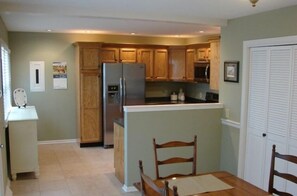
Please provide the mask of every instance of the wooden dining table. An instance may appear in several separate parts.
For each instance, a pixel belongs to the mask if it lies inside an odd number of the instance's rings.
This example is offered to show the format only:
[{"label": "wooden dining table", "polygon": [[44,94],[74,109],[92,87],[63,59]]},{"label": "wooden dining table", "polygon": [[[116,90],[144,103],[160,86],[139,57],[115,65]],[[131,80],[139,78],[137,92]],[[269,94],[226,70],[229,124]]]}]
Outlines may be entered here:
[{"label": "wooden dining table", "polygon": [[[228,185],[232,187],[232,188],[207,192],[193,194],[193,196],[199,195],[204,196],[267,196],[271,195],[271,194],[257,187],[238,177],[233,175],[230,173],[223,171],[217,171],[219,172],[214,172],[203,174],[196,175],[199,176],[210,174]],[[164,184],[162,180],[155,180],[156,184],[161,187],[165,185]],[[154,195],[153,190],[149,189],[147,189],[147,195]],[[134,183],[135,187],[139,190],[141,189],[139,183]],[[172,190],[171,189],[168,196],[172,196]],[[184,196],[182,195],[178,194],[180,195],[178,196]]]}]

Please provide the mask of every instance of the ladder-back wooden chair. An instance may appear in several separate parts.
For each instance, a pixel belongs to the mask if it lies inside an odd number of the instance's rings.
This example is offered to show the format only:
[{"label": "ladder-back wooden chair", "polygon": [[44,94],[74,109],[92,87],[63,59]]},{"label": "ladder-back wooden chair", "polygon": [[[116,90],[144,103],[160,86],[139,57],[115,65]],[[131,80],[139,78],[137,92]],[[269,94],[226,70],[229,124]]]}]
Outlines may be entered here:
[{"label": "ladder-back wooden chair", "polygon": [[272,148],[271,167],[270,172],[269,185],[268,192],[272,194],[274,193],[275,194],[285,196],[293,196],[292,194],[284,192],[284,191],[277,190],[274,186],[274,177],[277,176],[284,179],[288,181],[290,181],[296,184],[296,189],[297,187],[297,176],[295,176],[289,173],[280,172],[275,169],[275,162],[276,158],[284,160],[292,163],[297,164],[297,157],[292,155],[286,155],[276,152],[276,147],[274,144]]},{"label": "ladder-back wooden chair", "polygon": [[[189,142],[181,141],[171,141],[161,144],[157,144],[155,138],[153,140],[154,152],[155,158],[155,162],[156,178],[159,179],[169,179],[174,177],[187,176],[192,176],[196,175],[197,152],[197,137],[195,134],[194,139],[194,140]],[[176,173],[165,176],[160,176],[160,166],[163,165],[172,164],[187,163],[187,162],[191,163],[192,161],[192,169],[191,173],[185,174],[180,173]],[[188,147],[193,149],[188,149],[193,151],[193,154],[189,157],[179,156],[175,155],[172,157],[168,158],[164,160],[158,160],[160,159],[158,156],[158,152],[160,149],[171,148],[179,148],[182,147]]]},{"label": "ladder-back wooden chair", "polygon": [[[164,186],[163,187],[159,187],[150,177],[144,174],[143,169],[142,161],[140,159],[139,161],[139,167],[141,180],[140,184],[141,190],[141,195],[144,196],[169,196],[169,192],[170,190],[168,185],[168,181],[165,180],[164,182]],[[173,186],[173,196],[178,196],[177,190],[177,186]]]}]

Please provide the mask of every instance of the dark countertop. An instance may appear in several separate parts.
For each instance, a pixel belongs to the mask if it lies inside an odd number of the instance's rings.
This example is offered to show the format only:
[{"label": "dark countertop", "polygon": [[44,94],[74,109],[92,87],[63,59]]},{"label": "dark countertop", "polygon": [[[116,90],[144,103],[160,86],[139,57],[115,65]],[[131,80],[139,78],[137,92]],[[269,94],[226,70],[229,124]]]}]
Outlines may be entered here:
[{"label": "dark countertop", "polygon": [[117,118],[119,119],[115,119],[114,122],[115,123],[116,123],[121,126],[124,127],[124,119],[122,118]]},{"label": "dark countertop", "polygon": [[204,103],[207,101],[203,100],[197,99],[189,97],[186,97],[184,101],[178,101],[180,100],[172,101],[171,101],[170,97],[147,97],[149,98],[145,98],[145,104],[147,105],[151,105],[168,104],[182,104],[199,103]]}]

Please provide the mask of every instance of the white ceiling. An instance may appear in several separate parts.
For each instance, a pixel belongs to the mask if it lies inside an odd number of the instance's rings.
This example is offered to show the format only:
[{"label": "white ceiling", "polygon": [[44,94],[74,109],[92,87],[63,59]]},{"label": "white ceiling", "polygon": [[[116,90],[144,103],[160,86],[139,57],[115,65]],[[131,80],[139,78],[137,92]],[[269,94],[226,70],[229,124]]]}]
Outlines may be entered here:
[{"label": "white ceiling", "polygon": [[[137,35],[154,36],[164,36],[171,37],[175,36],[186,37],[193,37],[201,35],[211,35],[220,33],[220,27],[227,25],[227,20],[294,5],[297,5],[297,0],[259,0],[256,7],[252,7],[249,0],[0,0],[0,14],[6,26],[9,31],[34,32],[46,32],[49,28],[52,32],[65,33],[82,33],[105,34],[122,34],[126,35],[132,33]],[[205,33],[199,33],[202,29]]]}]

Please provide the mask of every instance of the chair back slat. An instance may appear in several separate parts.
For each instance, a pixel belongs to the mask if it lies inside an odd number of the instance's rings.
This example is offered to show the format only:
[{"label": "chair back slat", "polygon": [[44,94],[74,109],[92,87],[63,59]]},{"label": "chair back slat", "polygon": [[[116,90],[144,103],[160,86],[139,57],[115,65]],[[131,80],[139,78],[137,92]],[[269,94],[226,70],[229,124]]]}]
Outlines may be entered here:
[{"label": "chair back slat", "polygon": [[[172,141],[166,142],[162,144],[158,144],[157,145],[155,137],[153,140],[155,162],[155,165],[156,175],[157,179],[168,179],[173,177],[184,176],[191,176],[196,175],[197,159],[197,137],[195,134],[194,139],[194,140],[189,142],[181,141]],[[170,164],[185,163],[190,163],[188,162],[192,162],[192,170],[190,174],[181,174],[177,173],[173,174],[170,174],[166,176],[160,176],[160,167],[158,166]],[[164,160],[159,160],[159,158],[158,153],[159,149],[172,148],[179,148],[181,147],[191,147],[192,153],[191,157],[187,157],[179,156],[170,157]]]},{"label": "chair back slat", "polygon": [[277,176],[284,179],[285,180],[290,181],[296,184],[296,188],[297,186],[297,176],[293,175],[289,173],[284,172],[280,172],[275,169],[275,162],[276,158],[284,160],[291,163],[297,164],[297,156],[281,154],[277,152],[276,151],[276,147],[274,144],[272,148],[271,163],[270,172],[269,183],[268,192],[272,194],[274,193],[274,194],[286,196],[292,196],[292,194],[283,191],[277,190],[274,186],[274,177]]}]

